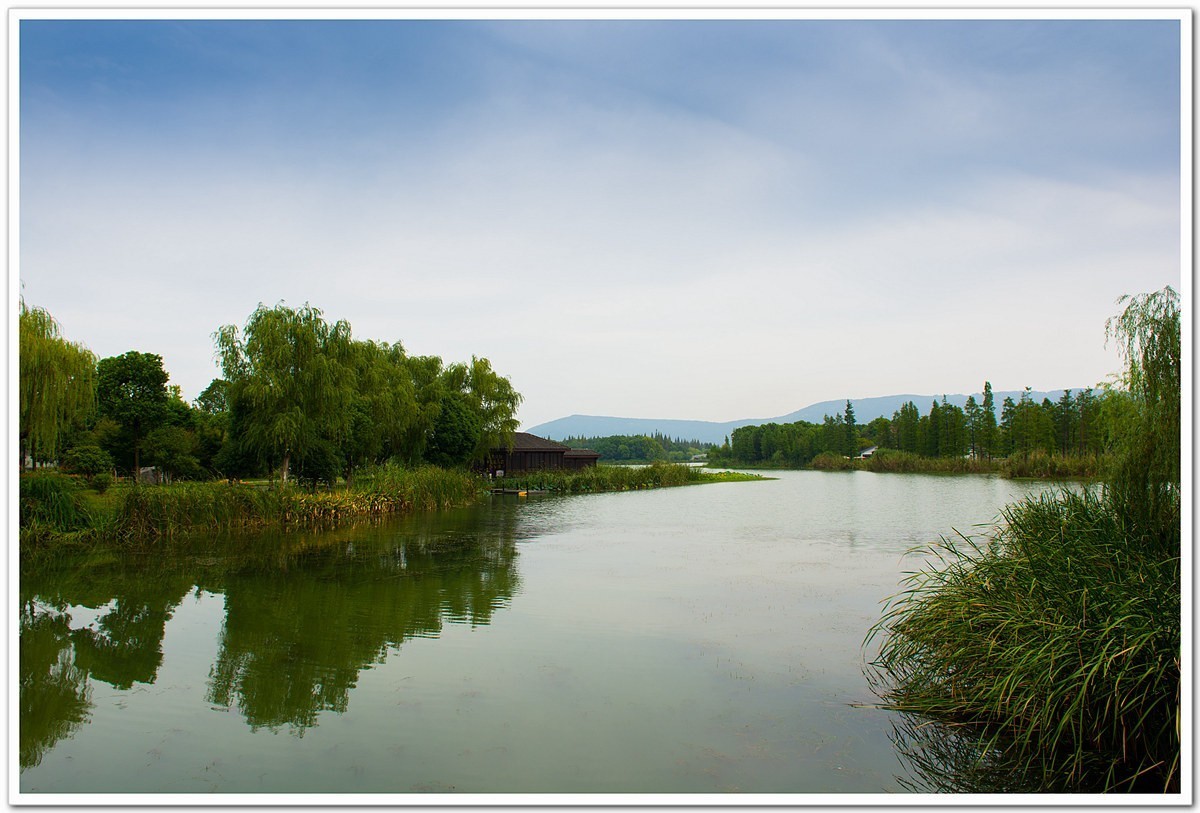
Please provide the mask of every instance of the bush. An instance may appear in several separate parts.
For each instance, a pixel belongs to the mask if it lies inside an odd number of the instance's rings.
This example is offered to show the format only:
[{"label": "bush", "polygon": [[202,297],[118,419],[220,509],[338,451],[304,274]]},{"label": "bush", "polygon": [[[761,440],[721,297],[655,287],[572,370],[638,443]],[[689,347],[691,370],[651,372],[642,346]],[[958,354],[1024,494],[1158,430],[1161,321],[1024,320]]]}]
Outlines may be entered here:
[{"label": "bush", "polygon": [[855,465],[854,461],[842,455],[832,452],[825,451],[819,454],[814,457],[810,464],[813,469],[829,471],[845,471],[854,469]]},{"label": "bush", "polygon": [[92,477],[103,472],[111,472],[114,466],[113,460],[110,454],[96,445],[88,444],[74,447],[64,455],[62,462],[62,470],[80,474],[88,477]]},{"label": "bush", "polygon": [[105,493],[109,487],[113,484],[114,480],[113,476],[107,472],[100,472],[92,477],[90,483],[92,488],[101,494]]}]

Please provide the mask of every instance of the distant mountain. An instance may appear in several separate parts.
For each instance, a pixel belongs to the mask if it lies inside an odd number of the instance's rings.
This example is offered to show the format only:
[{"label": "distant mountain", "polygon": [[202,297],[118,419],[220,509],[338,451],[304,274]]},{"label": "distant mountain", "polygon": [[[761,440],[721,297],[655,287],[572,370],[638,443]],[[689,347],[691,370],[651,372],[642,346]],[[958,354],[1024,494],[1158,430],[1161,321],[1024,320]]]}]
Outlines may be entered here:
[{"label": "distant mountain", "polygon": [[[786,415],[770,418],[755,418],[721,422],[671,419],[631,418],[604,416],[573,415],[536,425],[523,430],[532,434],[560,441],[570,436],[603,437],[614,435],[652,435],[657,432],[672,438],[695,439],[706,442],[721,443],[734,429],[748,425],[805,421],[821,423],[826,415],[834,416],[844,412],[846,398],[815,403]],[[851,400],[857,424],[863,425],[880,416],[890,418],[905,403],[912,401],[923,414],[927,414],[932,401],[942,402],[942,395],[901,394]],[[998,420],[1004,397],[1019,399],[1023,391],[993,391]],[[1031,391],[1030,396],[1039,403],[1046,397],[1056,402],[1061,396],[1063,389],[1049,391]],[[945,394],[948,403],[963,407],[969,396],[965,394]],[[974,393],[977,402],[982,402],[982,392]],[[1084,388],[1071,388],[1075,392]]]}]

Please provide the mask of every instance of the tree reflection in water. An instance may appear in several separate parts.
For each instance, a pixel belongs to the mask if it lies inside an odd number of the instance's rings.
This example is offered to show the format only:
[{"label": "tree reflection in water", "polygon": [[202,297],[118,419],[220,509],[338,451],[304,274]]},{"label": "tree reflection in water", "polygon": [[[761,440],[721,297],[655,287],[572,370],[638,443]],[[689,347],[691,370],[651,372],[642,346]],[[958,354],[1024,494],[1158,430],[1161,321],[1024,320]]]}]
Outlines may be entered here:
[{"label": "tree reflection in water", "polygon": [[[225,614],[217,658],[210,670],[206,701],[238,709],[251,727],[286,727],[301,736],[322,711],[344,712],[361,670],[379,662],[411,637],[438,637],[444,623],[488,624],[497,609],[508,604],[517,589],[516,540],[532,531],[518,528],[517,512],[501,506],[477,507],[322,533],[267,535],[188,543],[157,551],[103,551],[23,566],[21,582],[21,767],[35,766],[48,749],[87,721],[91,678],[121,689],[155,682],[163,660],[162,645],[168,619],[191,589],[225,594]],[[93,623],[72,627],[71,607],[100,610]]]},{"label": "tree reflection in water", "polygon": [[393,547],[364,550],[362,542],[308,552],[295,558],[287,571],[240,572],[225,579],[226,613],[217,659],[210,674],[209,702],[227,706],[236,705],[252,727],[288,726],[298,733],[315,723],[319,711],[344,712],[360,670],[385,659],[389,650],[414,637],[437,637],[445,619],[477,625],[490,623],[493,612],[510,598],[517,584],[514,545],[471,536],[434,546],[417,539]]},{"label": "tree reflection in water", "polygon": [[60,740],[70,736],[87,718],[92,705],[86,673],[74,664],[71,645],[69,617],[52,610],[42,610],[30,603],[22,606],[19,650],[20,702],[19,763],[22,770],[39,764],[44,754]]}]

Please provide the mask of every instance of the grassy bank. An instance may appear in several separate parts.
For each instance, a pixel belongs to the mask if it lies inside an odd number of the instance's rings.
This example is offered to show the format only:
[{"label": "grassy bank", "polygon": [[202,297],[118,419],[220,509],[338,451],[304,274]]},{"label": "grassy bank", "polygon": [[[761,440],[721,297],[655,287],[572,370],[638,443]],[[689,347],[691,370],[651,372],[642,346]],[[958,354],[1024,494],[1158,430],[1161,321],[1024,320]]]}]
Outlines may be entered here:
[{"label": "grassy bank", "polygon": [[598,466],[577,470],[550,470],[497,479],[492,485],[496,488],[545,491],[566,494],[607,492],[721,482],[731,482],[764,479],[757,476],[733,472],[714,472],[687,465],[656,462],[644,467],[622,466]]},{"label": "grassy bank", "polygon": [[1021,773],[1019,785],[1054,791],[1177,790],[1179,785],[1180,561],[1152,539],[1128,539],[1130,528],[1112,502],[1094,491],[1043,496],[1007,507],[999,534],[981,543],[973,539],[943,540],[925,569],[911,577],[873,634],[886,633],[876,665],[886,686],[882,696],[890,708],[938,720],[976,738],[974,772]]},{"label": "grassy bank", "polygon": [[309,492],[292,486],[270,488],[222,481],[178,483],[166,486],[116,486],[99,495],[79,479],[51,472],[21,476],[21,539],[23,544],[114,542],[168,538],[199,532],[220,532],[273,527],[319,527],[352,518],[443,508],[468,503],[479,495],[484,486],[480,477],[463,471],[429,467],[414,469],[381,467],[358,476],[351,488]]},{"label": "grassy bank", "polygon": [[179,537],[198,532],[228,532],[275,527],[292,528],[322,528],[350,519],[441,509],[469,503],[493,487],[572,493],[616,491],[751,479],[752,475],[706,472],[681,464],[655,464],[644,467],[594,467],[577,471],[546,471],[492,481],[462,470],[427,467],[413,469],[385,466],[362,471],[350,486],[327,491],[306,491],[296,487],[276,487],[219,481],[178,483],[164,486],[117,485],[98,493],[81,479],[54,472],[29,473],[20,477],[20,534],[22,545],[32,547],[60,544],[84,545],[99,542],[151,541]]},{"label": "grassy bank", "polygon": [[[894,449],[880,449],[869,458],[850,458],[837,454],[826,452],[816,456],[805,469],[824,471],[867,471],[879,473],[979,474],[992,473],[1011,478],[1052,479],[1095,479],[1102,476],[1108,461],[1106,457],[1098,455],[1059,455],[1037,451],[1026,454],[1014,455],[1004,459],[979,459],[963,457],[934,458]],[[777,469],[794,467],[766,466],[761,464],[747,468]]]}]

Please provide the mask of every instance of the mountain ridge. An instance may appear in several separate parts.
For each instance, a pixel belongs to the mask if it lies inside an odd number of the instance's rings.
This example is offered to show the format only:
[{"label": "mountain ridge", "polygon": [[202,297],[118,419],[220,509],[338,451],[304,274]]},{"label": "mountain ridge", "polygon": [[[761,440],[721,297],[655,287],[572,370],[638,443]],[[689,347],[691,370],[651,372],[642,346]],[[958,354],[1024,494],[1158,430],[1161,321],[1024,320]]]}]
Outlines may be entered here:
[{"label": "mountain ridge", "polygon": [[[560,441],[568,437],[603,437],[615,435],[635,435],[660,433],[668,437],[714,443],[720,443],[735,429],[743,426],[770,423],[790,423],[802,420],[820,424],[826,415],[834,416],[843,413],[847,398],[817,402],[782,416],[767,418],[746,418],[723,422],[664,418],[635,418],[574,414],[535,425],[522,430],[532,434]],[[908,393],[850,400],[854,409],[856,421],[860,426],[878,417],[890,418],[905,403],[912,401],[923,415],[928,413],[931,403],[945,398],[947,403],[962,407],[972,394],[982,404],[982,392],[966,394],[929,395]],[[997,420],[1005,396],[1018,401],[1024,390],[993,391]],[[1057,402],[1066,388],[1046,391],[1030,391],[1030,397],[1040,403],[1045,397]],[[1074,393],[1086,388],[1069,388]]]}]

